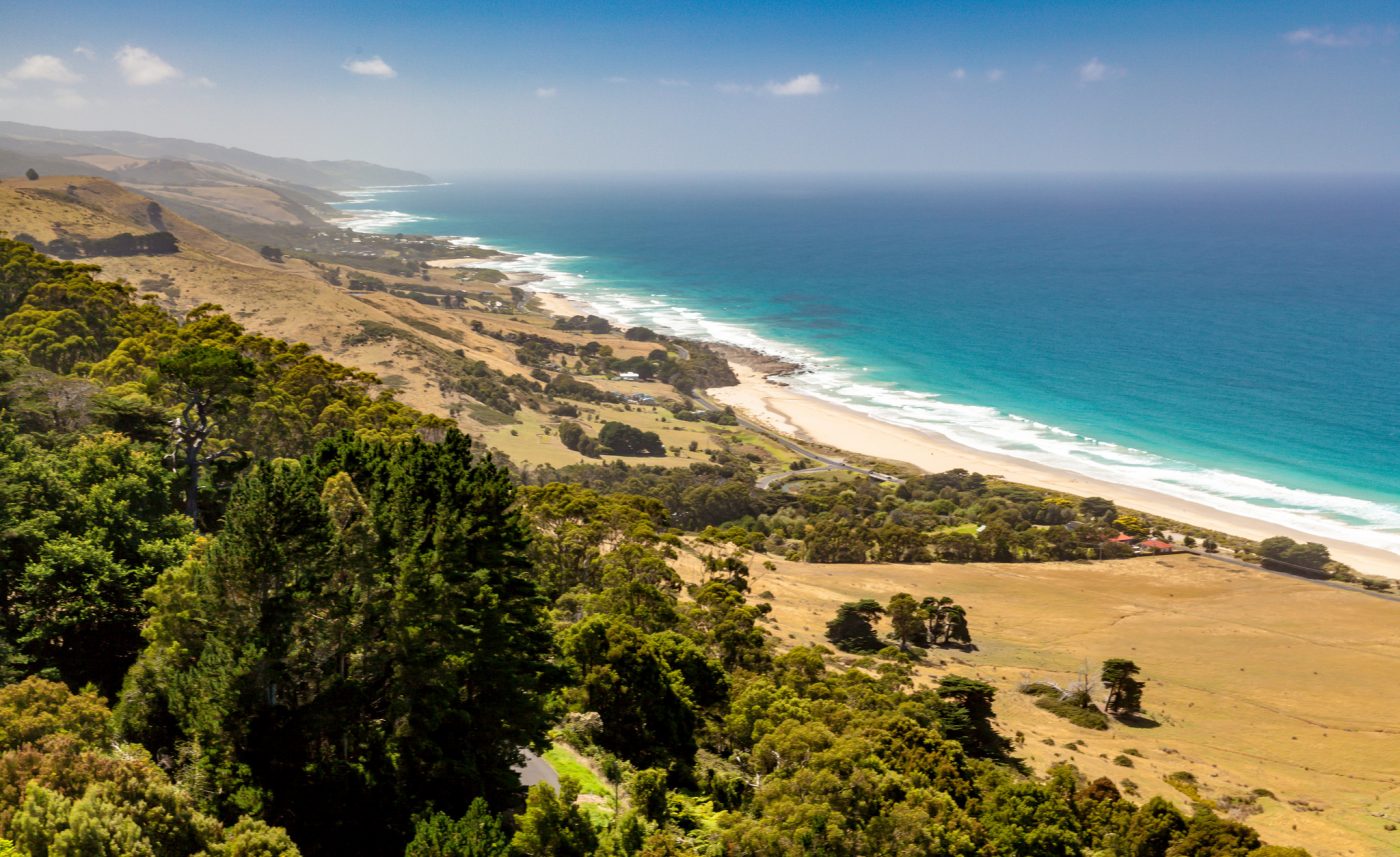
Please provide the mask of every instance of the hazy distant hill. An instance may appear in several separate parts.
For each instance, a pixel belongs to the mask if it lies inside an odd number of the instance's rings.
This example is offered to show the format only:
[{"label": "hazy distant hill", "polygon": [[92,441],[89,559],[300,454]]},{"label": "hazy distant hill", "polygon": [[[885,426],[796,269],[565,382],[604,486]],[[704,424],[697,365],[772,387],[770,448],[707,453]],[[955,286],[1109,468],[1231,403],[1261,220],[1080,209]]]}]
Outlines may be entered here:
[{"label": "hazy distant hill", "polygon": [[[325,190],[342,190],[366,186],[427,183],[432,180],[426,175],[360,161],[313,161],[264,155],[242,149],[174,138],[163,138],[122,131],[79,131],[56,129],[11,122],[0,122],[0,150],[52,159],[69,159],[86,156],[122,156],[142,160],[177,160],[200,164],[217,164],[235,168],[258,178]],[[105,175],[120,180],[119,170],[98,162],[102,169],[96,173],[71,169],[66,171]]]}]

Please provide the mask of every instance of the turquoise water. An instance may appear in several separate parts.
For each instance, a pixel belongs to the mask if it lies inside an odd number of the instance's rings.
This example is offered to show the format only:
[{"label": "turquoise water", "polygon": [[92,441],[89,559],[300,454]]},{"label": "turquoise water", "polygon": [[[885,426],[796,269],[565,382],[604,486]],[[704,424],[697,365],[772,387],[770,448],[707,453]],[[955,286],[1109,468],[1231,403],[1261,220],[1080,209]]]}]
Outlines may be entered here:
[{"label": "turquoise water", "polygon": [[373,191],[347,203],[365,229],[467,236],[526,256],[514,267],[550,273],[545,288],[583,298],[609,317],[683,334],[731,341],[798,359],[806,368],[793,385],[889,421],[940,432],[971,446],[1156,490],[1312,532],[1400,550],[1400,178],[1139,179],[833,179],[728,177],[687,180],[463,179],[441,186]]}]

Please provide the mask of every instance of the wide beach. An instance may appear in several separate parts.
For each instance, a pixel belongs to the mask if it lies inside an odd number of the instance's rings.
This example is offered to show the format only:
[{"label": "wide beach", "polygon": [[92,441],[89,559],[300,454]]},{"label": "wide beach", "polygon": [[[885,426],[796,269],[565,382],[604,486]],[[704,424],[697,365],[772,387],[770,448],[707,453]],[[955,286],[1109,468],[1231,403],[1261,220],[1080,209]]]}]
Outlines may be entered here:
[{"label": "wide beach", "polygon": [[1289,529],[1273,523],[1226,512],[1161,493],[1090,478],[1075,473],[970,448],[937,434],[894,425],[800,392],[749,367],[735,363],[739,386],[710,389],[709,395],[777,431],[850,452],[908,463],[932,473],[961,468],[1081,496],[1105,496],[1123,506],[1254,540],[1285,534],[1299,541],[1320,541],[1328,546],[1333,557],[1360,572],[1400,579],[1400,554]]}]

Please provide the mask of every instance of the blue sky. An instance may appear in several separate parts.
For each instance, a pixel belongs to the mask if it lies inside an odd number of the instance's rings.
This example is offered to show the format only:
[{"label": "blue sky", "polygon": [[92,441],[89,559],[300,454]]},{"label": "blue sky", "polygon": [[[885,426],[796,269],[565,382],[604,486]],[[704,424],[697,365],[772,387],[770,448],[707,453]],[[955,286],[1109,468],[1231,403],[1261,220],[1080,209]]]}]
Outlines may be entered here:
[{"label": "blue sky", "polygon": [[1073,171],[1398,171],[1400,160],[1400,3],[648,3],[239,3],[71,3],[59,1],[7,9],[0,37],[0,118],[74,128],[116,128],[238,145],[274,154],[362,158],[434,171],[812,171],[1050,172]]}]

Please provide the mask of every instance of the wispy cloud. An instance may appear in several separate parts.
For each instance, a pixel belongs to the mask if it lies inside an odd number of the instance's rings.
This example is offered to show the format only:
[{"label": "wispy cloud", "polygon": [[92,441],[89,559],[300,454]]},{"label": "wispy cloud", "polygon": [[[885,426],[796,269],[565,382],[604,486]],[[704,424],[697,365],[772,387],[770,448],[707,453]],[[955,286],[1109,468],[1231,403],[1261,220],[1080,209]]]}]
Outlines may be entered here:
[{"label": "wispy cloud", "polygon": [[53,93],[52,102],[59,107],[66,109],[79,109],[88,106],[88,100],[79,93],[71,89],[65,88],[60,88]]},{"label": "wispy cloud", "polygon": [[73,49],[73,53],[78,55],[90,61],[95,60],[97,55],[93,49],[85,45],[81,45]]},{"label": "wispy cloud", "polygon": [[537,98],[544,99],[550,99],[555,98],[558,94],[558,89],[555,87],[540,87],[535,89],[534,93]]},{"label": "wispy cloud", "polygon": [[830,91],[831,87],[824,82],[818,74],[808,73],[799,75],[783,82],[770,81],[760,86],[728,82],[715,85],[718,91],[728,94],[764,94],[782,97],[820,95]]},{"label": "wispy cloud", "polygon": [[348,60],[342,66],[345,70],[356,75],[387,79],[396,78],[397,71],[379,56],[376,55],[368,59]]},{"label": "wispy cloud", "polygon": [[82,76],[72,71],[60,57],[43,54],[27,56],[4,76],[7,80],[18,82],[38,81],[62,84],[72,84],[81,80]]},{"label": "wispy cloud", "polygon": [[611,84],[619,85],[623,85],[631,82],[630,78],[623,76],[612,76],[605,78],[605,81]]},{"label": "wispy cloud", "polygon": [[1110,65],[1101,61],[1098,57],[1094,57],[1078,68],[1079,80],[1081,84],[1097,83],[1126,75],[1126,69]]},{"label": "wispy cloud", "polygon": [[949,77],[954,80],[961,81],[967,79],[967,72],[965,68],[960,67],[953,70],[949,73]]},{"label": "wispy cloud", "polygon": [[146,48],[126,44],[114,56],[127,84],[135,86],[146,86],[158,84],[182,77],[182,72]]},{"label": "wispy cloud", "polygon": [[1005,78],[1006,73],[1004,69],[994,68],[986,72],[986,80],[993,83],[999,82]]},{"label": "wispy cloud", "polygon": [[1388,44],[1395,41],[1398,33],[1396,26],[1380,27],[1367,25],[1350,28],[1340,32],[1328,27],[1304,27],[1283,34],[1284,41],[1292,45],[1337,48],[1364,47],[1377,44]]},{"label": "wispy cloud", "polygon": [[768,82],[764,88],[768,93],[778,96],[804,96],[819,95],[829,91],[819,75],[814,73],[800,74],[785,82]]},{"label": "wispy cloud", "polygon": [[676,78],[661,78],[657,81],[659,85],[666,87],[688,87],[691,85],[688,80]]}]

